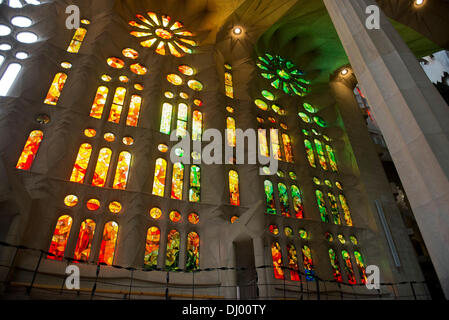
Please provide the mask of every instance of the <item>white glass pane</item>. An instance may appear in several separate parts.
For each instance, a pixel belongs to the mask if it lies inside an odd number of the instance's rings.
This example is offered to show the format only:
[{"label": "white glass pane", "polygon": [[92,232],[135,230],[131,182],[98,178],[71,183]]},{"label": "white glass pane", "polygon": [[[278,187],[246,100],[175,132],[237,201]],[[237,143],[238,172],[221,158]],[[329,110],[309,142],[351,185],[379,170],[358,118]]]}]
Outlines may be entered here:
[{"label": "white glass pane", "polygon": [[10,44],[5,43],[1,43],[3,44],[0,44],[0,50],[5,51],[10,50],[12,48]]},{"label": "white glass pane", "polygon": [[16,58],[22,60],[28,58],[28,53],[24,52],[17,52],[16,54]]},{"label": "white glass pane", "polygon": [[16,16],[11,19],[11,23],[15,26],[20,27],[28,27],[32,25],[32,20],[27,17],[21,16]]},{"label": "white glass pane", "polygon": [[13,8],[22,8],[22,5],[20,1],[18,0],[10,0],[9,2],[9,6]]},{"label": "white glass pane", "polygon": [[31,32],[21,32],[17,34],[16,38],[19,42],[26,43],[32,43],[36,42],[38,38],[37,35]]},{"label": "white glass pane", "polygon": [[22,67],[19,63],[13,63],[8,66],[1,79],[0,80],[0,96],[6,96],[6,95],[16,79]]},{"label": "white glass pane", "polygon": [[11,28],[8,27],[8,26],[1,24],[0,25],[0,36],[5,36],[10,34],[11,32]]},{"label": "white glass pane", "polygon": [[39,5],[41,4],[40,1],[36,0],[25,0],[26,2],[26,3],[34,5]]}]

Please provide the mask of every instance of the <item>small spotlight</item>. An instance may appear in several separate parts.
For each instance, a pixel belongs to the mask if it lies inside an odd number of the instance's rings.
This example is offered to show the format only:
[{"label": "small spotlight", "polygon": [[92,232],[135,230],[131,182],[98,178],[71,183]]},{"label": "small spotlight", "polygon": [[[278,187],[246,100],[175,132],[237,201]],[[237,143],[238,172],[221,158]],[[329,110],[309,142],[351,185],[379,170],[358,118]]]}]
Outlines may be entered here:
[{"label": "small spotlight", "polygon": [[341,75],[345,76],[346,75],[350,72],[349,71],[347,68],[345,68],[341,71]]},{"label": "small spotlight", "polygon": [[415,6],[418,6],[416,7],[423,5],[425,1],[426,0],[415,0],[414,2]]},{"label": "small spotlight", "polygon": [[236,35],[240,35],[242,33],[242,29],[240,27],[236,27],[233,29],[233,33]]}]

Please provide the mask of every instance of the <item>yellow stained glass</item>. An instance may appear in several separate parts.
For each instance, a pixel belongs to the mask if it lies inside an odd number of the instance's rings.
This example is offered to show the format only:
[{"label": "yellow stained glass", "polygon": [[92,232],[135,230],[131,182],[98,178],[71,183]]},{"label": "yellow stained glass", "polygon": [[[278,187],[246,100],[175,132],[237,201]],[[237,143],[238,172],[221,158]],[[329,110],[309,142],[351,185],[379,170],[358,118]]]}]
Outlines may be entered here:
[{"label": "yellow stained glass", "polygon": [[94,118],[101,119],[104,108],[108,94],[109,90],[108,88],[104,86],[100,86],[97,90],[95,98],[91,109],[90,116]]},{"label": "yellow stained glass", "polygon": [[171,123],[172,119],[173,105],[169,103],[164,103],[163,106],[162,110],[161,121],[160,132],[166,134],[170,134],[171,130]]},{"label": "yellow stained glass", "polygon": [[266,133],[266,129],[260,128],[258,129],[259,147],[259,151],[261,155],[265,157],[269,157],[269,152],[267,138]]},{"label": "yellow stained glass", "polygon": [[61,63],[61,67],[65,69],[69,69],[72,68],[72,64],[69,62],[65,61]]},{"label": "yellow stained glass", "polygon": [[190,223],[195,225],[199,223],[199,219],[200,219],[198,214],[196,213],[190,213],[188,216],[188,220]]},{"label": "yellow stained glass", "polygon": [[229,170],[229,183],[230,197],[230,201],[231,205],[239,206],[240,204],[239,185],[239,177],[237,172],[233,170]]},{"label": "yellow stained glass", "polygon": [[181,219],[181,214],[177,211],[172,211],[171,213],[170,211],[169,217],[171,221],[175,222],[179,222]]},{"label": "yellow stained glass", "polygon": [[165,44],[162,40],[158,45],[155,51],[157,53],[161,55],[165,55],[166,51],[165,50]]},{"label": "yellow stained glass", "polygon": [[166,173],[167,161],[161,158],[156,159],[156,165],[155,170],[153,187],[152,194],[155,195],[162,197],[164,196],[165,185]]},{"label": "yellow stained glass", "polygon": [[80,146],[78,154],[74,165],[70,179],[71,182],[83,183],[92,152],[92,147],[89,143],[85,143]]},{"label": "yellow stained glass", "polygon": [[354,225],[353,224],[351,216],[351,213],[345,196],[341,194],[340,196],[339,194],[339,198],[341,206],[344,212],[344,217],[346,225],[350,226]]},{"label": "yellow stained glass", "polygon": [[173,165],[172,185],[171,196],[172,199],[182,200],[183,192],[183,182],[184,170],[184,166],[183,164],[178,162]]},{"label": "yellow stained glass", "polygon": [[172,38],[173,37],[172,33],[164,29],[160,28],[155,30],[155,34],[159,37],[165,40],[168,40]]},{"label": "yellow stained glass", "polygon": [[103,263],[107,265],[112,265],[115,253],[115,249],[119,227],[117,223],[113,221],[109,221],[111,222],[106,223],[104,229],[100,250],[99,257],[99,263]]},{"label": "yellow stained glass", "polygon": [[110,67],[118,69],[120,69],[124,68],[125,64],[126,63],[122,60],[116,57],[111,57],[107,59],[107,63]]},{"label": "yellow stained glass", "polygon": [[152,218],[157,220],[158,219],[162,216],[162,212],[161,209],[157,208],[152,208],[150,211],[150,215]]},{"label": "yellow stained glass", "polygon": [[78,203],[78,197],[75,195],[67,195],[64,200],[64,204],[69,207],[73,207],[77,205]]},{"label": "yellow stained glass", "polygon": [[80,49],[85,37],[87,33],[87,30],[84,28],[78,28],[75,32],[75,33],[71,41],[67,50],[67,52],[74,53],[78,53]]},{"label": "yellow stained glass", "polygon": [[232,147],[235,147],[236,145],[236,134],[235,119],[231,117],[227,117],[227,144]]},{"label": "yellow stained glass", "polygon": [[124,136],[122,140],[123,144],[124,144],[128,146],[130,146],[134,144],[134,139],[132,137],[126,136],[125,138]]},{"label": "yellow stained glass", "polygon": [[278,129],[272,128],[270,130],[270,136],[272,152],[273,157],[278,160],[282,160],[281,150],[280,149],[279,140]]},{"label": "yellow stained glass", "polygon": [[197,110],[196,109],[193,113],[192,122],[192,140],[197,141],[195,140],[199,140],[200,142],[202,135],[202,126],[203,118],[202,113]]},{"label": "yellow stained glass", "polygon": [[115,141],[115,135],[112,133],[105,133],[104,135],[104,139],[108,142],[112,142]]},{"label": "yellow stained glass", "polygon": [[54,105],[56,105],[58,101],[61,94],[63,88],[67,79],[67,75],[64,73],[57,73],[55,76],[53,81],[48,92],[45,100],[44,101],[45,104]]},{"label": "yellow stained glass", "polygon": [[174,56],[179,58],[183,56],[183,54],[176,49],[174,45],[170,42],[167,43],[167,44],[169,48],[171,54]]},{"label": "yellow stained glass", "polygon": [[131,126],[137,126],[142,102],[142,98],[140,96],[136,95],[132,95],[127,118],[126,125]]},{"label": "yellow stained glass", "polygon": [[183,84],[183,81],[181,77],[175,74],[171,74],[167,75],[167,81],[168,81],[173,84],[178,86]]},{"label": "yellow stained glass", "polygon": [[88,220],[83,221],[81,225],[77,243],[74,255],[74,259],[81,261],[88,261],[90,254],[91,250],[91,246],[93,239],[96,225],[94,221],[90,219],[86,219]]},{"label": "yellow stained glass", "polygon": [[131,80],[126,76],[119,76],[119,81],[123,83],[127,83]]},{"label": "yellow stained glass", "polygon": [[17,163],[16,167],[17,169],[28,170],[30,169],[35,158],[41,143],[43,139],[43,131],[36,130],[31,132],[29,136],[22,152]]},{"label": "yellow stained glass", "polygon": [[292,163],[294,162],[293,159],[292,149],[291,140],[288,134],[282,134],[282,138],[284,149],[285,158],[286,162]]},{"label": "yellow stained glass", "polygon": [[125,57],[132,59],[137,59],[139,57],[139,53],[135,50],[131,48],[127,48],[123,50],[122,53]]},{"label": "yellow stained glass", "polygon": [[159,251],[160,235],[160,231],[158,228],[153,226],[148,229],[147,233],[145,249],[144,263],[144,267],[147,269],[148,268],[152,268],[157,267],[157,260]]},{"label": "yellow stained glass", "polygon": [[113,188],[115,189],[119,189],[123,190],[126,189],[128,178],[131,160],[131,154],[128,152],[124,151],[119,154],[119,155],[117,167],[115,176],[113,184]]},{"label": "yellow stained glass", "polygon": [[84,130],[84,135],[87,137],[92,138],[90,137],[95,137],[96,135],[96,130],[91,128],[88,128]]},{"label": "yellow stained glass", "polygon": [[99,153],[97,164],[95,170],[94,177],[93,175],[92,185],[100,187],[104,187],[105,185],[110,163],[112,152],[110,149],[106,148],[102,148]]},{"label": "yellow stained glass", "polygon": [[122,206],[120,202],[116,201],[112,201],[109,205],[109,211],[114,214],[115,214],[119,213],[122,209]]},{"label": "yellow stained glass", "polygon": [[187,65],[180,65],[178,68],[179,72],[180,72],[185,75],[190,76],[194,75],[194,73],[195,73],[193,68]]},{"label": "yellow stained glass", "polygon": [[141,91],[145,88],[144,87],[142,84],[138,83],[134,85],[134,88],[139,91]]},{"label": "yellow stained glass", "polygon": [[101,76],[101,79],[106,82],[110,82],[112,79],[112,77],[108,75],[104,74]]},{"label": "yellow stained glass", "polygon": [[101,204],[100,205],[100,201],[97,199],[89,199],[86,204],[87,209],[91,211],[95,211],[99,209]]},{"label": "yellow stained glass", "polygon": [[130,67],[130,70],[134,73],[138,75],[145,75],[148,71],[147,67],[144,66],[138,63],[134,64],[133,63]]},{"label": "yellow stained glass", "polygon": [[187,83],[188,87],[195,91],[202,91],[203,89],[203,84],[197,80],[189,80]]}]

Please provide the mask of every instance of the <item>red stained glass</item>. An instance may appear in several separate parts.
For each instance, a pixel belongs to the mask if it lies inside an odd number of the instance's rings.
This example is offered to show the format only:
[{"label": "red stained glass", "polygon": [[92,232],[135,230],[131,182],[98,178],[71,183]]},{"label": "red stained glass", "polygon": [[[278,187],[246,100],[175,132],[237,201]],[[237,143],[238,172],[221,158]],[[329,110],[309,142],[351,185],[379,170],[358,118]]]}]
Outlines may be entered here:
[{"label": "red stained glass", "polygon": [[30,169],[35,158],[41,143],[43,139],[43,131],[36,130],[31,132],[28,138],[21,155],[16,166],[17,169],[28,170]]},{"label": "red stained glass", "polygon": [[46,104],[52,105],[56,105],[58,101],[63,88],[67,79],[67,75],[64,73],[57,73],[55,76],[44,102]]},{"label": "red stained glass", "polygon": [[93,178],[92,185],[100,187],[104,187],[105,185],[109,167],[112,152],[109,148],[104,148],[100,150],[100,151],[95,171]]},{"label": "red stained glass", "polygon": [[70,181],[79,183],[83,183],[90,158],[92,151],[92,146],[86,143],[81,145],[74,165],[71,176]]},{"label": "red stained glass", "polygon": [[97,89],[96,95],[93,104],[91,108],[90,116],[94,118],[101,119],[104,107],[108,94],[109,89],[107,87],[101,86]]},{"label": "red stained glass", "polygon": [[119,189],[123,190],[126,189],[128,178],[129,171],[130,167],[131,157],[131,154],[128,152],[125,151],[120,153],[118,161],[117,168],[113,184],[113,188],[115,189]]},{"label": "red stained glass", "polygon": [[55,256],[47,255],[48,259],[57,260],[62,260],[64,256],[64,253],[72,224],[72,218],[67,215],[62,215],[58,220],[54,232],[50,246],[49,251]]},{"label": "red stained glass", "polygon": [[94,221],[90,219],[86,219],[88,220],[83,221],[81,225],[77,243],[74,255],[74,259],[81,261],[88,261],[90,254],[91,250],[91,246],[94,235],[96,225]]},{"label": "red stained glass", "polygon": [[108,265],[112,265],[114,257],[117,238],[118,232],[118,225],[115,221],[111,221],[106,223],[104,229],[100,250],[99,257],[99,263],[104,263]]},{"label": "red stained glass", "polygon": [[275,242],[274,242],[271,247],[272,258],[274,270],[274,275],[276,279],[284,279],[284,273],[282,269],[282,255],[279,243]]}]

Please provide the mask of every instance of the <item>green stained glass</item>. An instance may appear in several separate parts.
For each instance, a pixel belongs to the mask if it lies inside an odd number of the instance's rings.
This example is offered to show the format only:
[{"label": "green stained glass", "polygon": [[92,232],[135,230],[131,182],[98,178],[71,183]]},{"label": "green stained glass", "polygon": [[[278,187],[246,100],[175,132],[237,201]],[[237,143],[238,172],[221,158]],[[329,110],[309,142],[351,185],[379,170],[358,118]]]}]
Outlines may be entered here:
[{"label": "green stained glass", "polygon": [[339,194],[339,198],[341,206],[344,212],[344,217],[346,225],[351,226],[354,224],[352,222],[350,210],[345,196],[341,194],[340,196]]},{"label": "green stained glass", "polygon": [[282,70],[276,70],[276,72],[278,75],[280,77],[286,80],[289,80],[290,78],[290,77],[289,73],[284,70],[280,69]]},{"label": "green stained glass", "polygon": [[342,276],[339,264],[338,259],[334,250],[333,249],[329,249],[329,252],[328,250],[331,265],[333,272],[334,279],[338,282],[342,282]]},{"label": "green stained glass", "polygon": [[291,90],[289,84],[285,82],[283,82],[282,85],[282,89],[286,94],[290,94],[291,92]]},{"label": "green stained glass", "polygon": [[331,142],[333,140],[331,138],[326,135],[323,134],[323,138],[328,142]]},{"label": "green stained glass", "polygon": [[302,133],[306,136],[309,136],[310,134],[308,130],[304,129],[302,129]]},{"label": "green stained glass", "polygon": [[302,120],[306,123],[310,123],[311,121],[310,117],[306,114],[302,112],[299,112],[298,114]]},{"label": "green stained glass", "polygon": [[354,251],[354,255],[359,271],[361,282],[364,284],[366,284],[367,279],[366,272],[365,264],[362,256],[360,252],[356,251]]},{"label": "green stained glass", "polygon": [[275,199],[274,198],[274,191],[272,182],[268,180],[265,180],[264,183],[264,187],[266,199],[266,203],[267,205],[266,209],[267,213],[276,215]]},{"label": "green stained glass", "polygon": [[326,179],[324,182],[326,183],[324,184],[330,188],[334,187],[333,186],[330,180]]},{"label": "green stained glass", "polygon": [[271,84],[274,88],[279,89],[281,84],[280,80],[278,79],[276,79],[276,80],[271,83]]},{"label": "green stained glass", "polygon": [[306,230],[304,229],[299,229],[299,235],[301,239],[306,239],[308,238],[308,234]]},{"label": "green stained glass", "polygon": [[286,177],[285,176],[284,172],[280,171],[282,170],[278,170],[276,174],[277,174],[278,177],[282,178]]},{"label": "green stained glass", "polygon": [[269,69],[262,64],[261,63],[257,63],[257,66],[261,69],[267,71],[269,71]]},{"label": "green stained glass", "polygon": [[317,139],[314,140],[318,156],[319,161],[321,166],[323,170],[328,170],[328,168],[324,151],[322,143]]},{"label": "green stained glass", "polygon": [[348,279],[349,284],[356,284],[356,279],[354,273],[352,264],[351,259],[349,254],[346,250],[342,250],[342,256],[345,263],[345,268],[348,278]]},{"label": "green stained glass", "polygon": [[197,80],[189,80],[187,83],[189,88],[190,88],[195,91],[199,91],[203,90],[203,84]]},{"label": "green stained glass", "polygon": [[335,153],[332,147],[328,145],[325,146],[329,159],[329,161],[331,169],[334,172],[338,172],[338,169],[336,160]]},{"label": "green stained glass", "polygon": [[316,193],[317,202],[321,217],[321,220],[324,222],[329,222],[326,206],[324,198],[324,194],[319,190],[316,190],[315,195]]},{"label": "green stained glass", "polygon": [[264,78],[269,80],[274,78],[275,76],[276,75],[265,73],[261,73],[261,76]]},{"label": "green stained glass", "polygon": [[274,101],[275,99],[274,93],[273,95],[271,92],[270,92],[266,90],[262,90],[262,92],[261,92],[264,97],[265,98],[270,101]]},{"label": "green stained glass", "polygon": [[341,223],[341,221],[338,206],[336,198],[332,193],[328,193],[328,197],[330,201],[331,211],[333,219],[334,224],[340,225]]},{"label": "green stained glass", "polygon": [[358,241],[356,237],[352,235],[349,237],[352,244],[357,245],[358,243]]},{"label": "green stained glass", "polygon": [[296,176],[295,172],[290,171],[289,174],[289,175],[292,180],[296,180],[297,178],[297,174]]},{"label": "green stained glass", "polygon": [[318,110],[310,104],[308,103],[304,103],[303,106],[305,110],[311,113],[316,113]]},{"label": "green stained glass", "polygon": [[315,123],[321,127],[325,128],[326,127],[328,126],[327,122],[325,120],[318,116],[314,116],[313,119]]},{"label": "green stained glass", "polygon": [[200,184],[201,176],[201,171],[199,166],[193,165],[192,165],[190,169],[190,182],[189,197],[189,201],[192,202],[200,202],[200,194],[201,182]]},{"label": "green stained glass", "polygon": [[180,240],[180,236],[179,232],[175,230],[171,230],[168,234],[167,238],[166,261],[165,266],[166,270],[174,271],[179,269],[179,258]]},{"label": "green stained glass", "polygon": [[309,140],[304,140],[305,147],[308,160],[311,167],[316,168],[315,160],[315,156],[312,144]]},{"label": "green stained glass", "polygon": [[280,202],[281,212],[283,216],[290,217],[290,213],[288,197],[287,188],[284,183],[278,183],[278,187],[279,197]]},{"label": "green stained glass", "polygon": [[269,60],[268,60],[261,56],[259,56],[258,59],[263,62],[267,65],[269,65]]},{"label": "green stained glass", "polygon": [[303,219],[304,217],[304,210],[302,202],[302,198],[300,190],[296,185],[292,185],[291,187],[291,191],[295,216],[298,219]]},{"label": "green stained glass", "polygon": [[314,176],[313,181],[316,185],[321,185],[321,183],[320,178],[319,180],[316,176],[315,178]]}]

